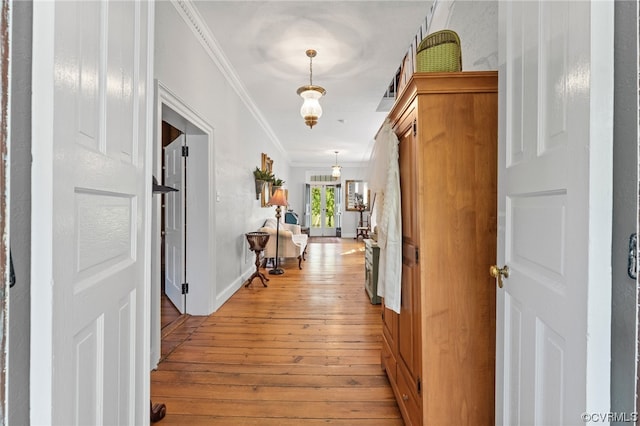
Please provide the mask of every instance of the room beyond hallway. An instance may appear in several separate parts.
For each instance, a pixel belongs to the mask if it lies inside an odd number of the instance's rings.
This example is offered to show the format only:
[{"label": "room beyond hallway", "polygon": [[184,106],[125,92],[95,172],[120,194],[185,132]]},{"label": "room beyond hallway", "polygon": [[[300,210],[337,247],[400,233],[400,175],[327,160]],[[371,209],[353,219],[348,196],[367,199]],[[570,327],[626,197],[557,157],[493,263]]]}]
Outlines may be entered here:
[{"label": "room beyond hallway", "polygon": [[386,376],[380,366],[381,330],[380,305],[371,305],[364,289],[364,243],[351,239],[343,239],[336,243],[310,241],[303,269],[299,270],[295,259],[286,260],[282,265],[286,272],[279,276],[268,275],[270,279],[266,288],[255,281],[249,288],[243,287],[217,312],[207,317],[190,317],[166,338],[174,343],[163,347],[163,360],[156,371],[151,372],[151,396],[153,401],[166,403],[167,415],[158,425],[193,424],[210,425],[309,425],[330,423],[340,425],[403,425],[402,419]]}]

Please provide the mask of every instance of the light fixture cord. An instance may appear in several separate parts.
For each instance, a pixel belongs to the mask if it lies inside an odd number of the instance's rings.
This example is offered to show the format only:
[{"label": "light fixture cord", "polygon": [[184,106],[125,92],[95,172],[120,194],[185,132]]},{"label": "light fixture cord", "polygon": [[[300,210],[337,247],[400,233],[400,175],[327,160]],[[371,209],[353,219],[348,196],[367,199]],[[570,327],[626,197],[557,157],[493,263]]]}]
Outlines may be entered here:
[{"label": "light fixture cord", "polygon": [[313,58],[314,57],[310,56],[310,86],[314,85],[312,83],[312,64]]}]

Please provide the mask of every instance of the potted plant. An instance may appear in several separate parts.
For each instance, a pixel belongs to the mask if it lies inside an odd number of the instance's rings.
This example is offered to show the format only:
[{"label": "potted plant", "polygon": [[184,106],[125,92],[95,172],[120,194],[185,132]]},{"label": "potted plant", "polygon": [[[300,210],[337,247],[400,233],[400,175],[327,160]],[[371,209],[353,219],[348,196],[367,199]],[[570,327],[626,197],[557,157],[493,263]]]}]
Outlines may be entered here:
[{"label": "potted plant", "polygon": [[271,181],[273,186],[276,187],[282,187],[285,182],[284,180],[277,178],[274,175],[273,178]]},{"label": "potted plant", "polygon": [[268,182],[269,181],[273,180],[274,176],[270,171],[261,169],[260,168],[256,166],[256,167],[253,172],[254,177],[256,180],[260,180]]},{"label": "potted plant", "polygon": [[265,184],[273,180],[274,176],[270,171],[261,169],[257,165],[253,172],[254,177],[255,181],[256,199],[259,199]]}]

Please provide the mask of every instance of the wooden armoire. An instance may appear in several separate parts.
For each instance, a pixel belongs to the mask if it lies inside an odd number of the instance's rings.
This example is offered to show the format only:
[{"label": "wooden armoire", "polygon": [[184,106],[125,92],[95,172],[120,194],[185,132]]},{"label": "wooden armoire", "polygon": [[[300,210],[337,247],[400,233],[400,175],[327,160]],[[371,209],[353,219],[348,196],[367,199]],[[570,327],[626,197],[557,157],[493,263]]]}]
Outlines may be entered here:
[{"label": "wooden armoire", "polygon": [[383,306],[383,344],[381,360],[391,383],[406,425],[494,425],[496,282],[488,273],[496,258],[497,198],[497,150],[498,72],[455,72],[451,73],[415,73],[405,87],[388,116],[399,141],[403,258],[400,315]]}]

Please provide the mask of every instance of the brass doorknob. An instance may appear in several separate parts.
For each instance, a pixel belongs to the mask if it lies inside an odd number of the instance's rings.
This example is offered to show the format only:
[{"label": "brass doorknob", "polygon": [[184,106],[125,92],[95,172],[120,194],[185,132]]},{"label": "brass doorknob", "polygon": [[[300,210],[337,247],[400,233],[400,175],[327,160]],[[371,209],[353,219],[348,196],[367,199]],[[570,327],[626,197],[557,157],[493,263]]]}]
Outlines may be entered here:
[{"label": "brass doorknob", "polygon": [[497,283],[499,288],[503,288],[503,277],[508,279],[509,275],[509,269],[506,265],[502,268],[500,268],[496,265],[492,265],[489,270],[490,275],[493,277],[497,279]]}]

